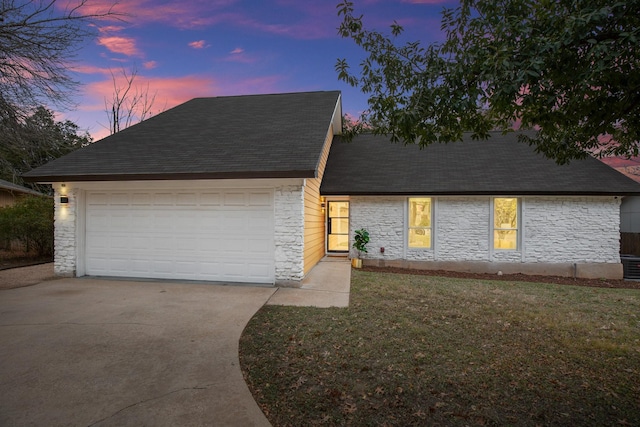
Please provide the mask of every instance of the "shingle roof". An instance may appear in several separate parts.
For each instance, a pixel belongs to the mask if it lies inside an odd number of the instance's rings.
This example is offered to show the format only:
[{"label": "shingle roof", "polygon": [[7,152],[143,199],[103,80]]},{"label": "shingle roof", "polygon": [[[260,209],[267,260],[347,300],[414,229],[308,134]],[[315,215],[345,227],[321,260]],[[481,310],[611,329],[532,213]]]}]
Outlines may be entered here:
[{"label": "shingle roof", "polygon": [[207,178],[315,177],[323,145],[335,110],[340,100],[340,91],[262,95],[196,98],[88,146],[55,160],[24,175],[28,180],[50,182],[72,180],[198,179]]},{"label": "shingle roof", "polygon": [[5,180],[0,179],[0,189],[12,192],[15,192],[40,196],[43,196],[43,194],[35,190],[16,184],[10,182]]},{"label": "shingle roof", "polygon": [[518,142],[516,133],[502,134],[496,131],[488,140],[474,141],[466,134],[464,141],[445,144],[434,144],[421,149],[416,145],[392,144],[387,137],[374,135],[359,135],[351,142],[345,142],[339,137],[334,139],[327,163],[321,187],[321,194],[326,195],[579,195],[623,195],[640,194],[639,184],[592,157],[561,166],[537,153],[527,144]]}]

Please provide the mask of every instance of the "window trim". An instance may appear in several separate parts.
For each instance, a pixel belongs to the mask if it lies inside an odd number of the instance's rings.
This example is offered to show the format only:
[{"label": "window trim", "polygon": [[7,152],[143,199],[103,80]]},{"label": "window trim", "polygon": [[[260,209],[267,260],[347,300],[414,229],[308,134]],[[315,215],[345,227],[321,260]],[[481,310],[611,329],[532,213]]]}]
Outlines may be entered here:
[{"label": "window trim", "polygon": [[[435,227],[435,212],[436,198],[429,196],[410,196],[406,198],[404,221],[405,245],[406,250],[424,251],[434,251],[435,241],[435,237],[434,233]],[[411,199],[430,199],[430,227],[411,227],[409,218],[410,212],[410,207]],[[415,247],[409,245],[409,237],[411,229],[426,229],[430,230],[430,239],[428,247]]]},{"label": "window trim", "polygon": [[[521,251],[522,245],[522,198],[515,196],[495,196],[491,198],[489,231],[490,235],[490,247],[492,252],[514,252]],[[516,199],[516,228],[497,228],[495,225],[495,199]],[[495,245],[495,234],[496,230],[516,230],[516,248],[497,248]]]}]

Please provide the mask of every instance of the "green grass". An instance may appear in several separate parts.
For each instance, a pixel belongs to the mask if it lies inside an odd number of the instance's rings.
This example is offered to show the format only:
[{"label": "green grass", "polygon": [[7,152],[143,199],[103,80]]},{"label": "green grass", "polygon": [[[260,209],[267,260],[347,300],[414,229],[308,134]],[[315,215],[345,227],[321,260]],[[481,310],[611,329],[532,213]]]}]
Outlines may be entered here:
[{"label": "green grass", "polygon": [[640,425],[640,290],[590,288],[561,285],[485,281],[353,271],[350,308],[328,309],[264,306],[248,324],[239,343],[242,370],[255,398],[274,426],[335,425]]}]

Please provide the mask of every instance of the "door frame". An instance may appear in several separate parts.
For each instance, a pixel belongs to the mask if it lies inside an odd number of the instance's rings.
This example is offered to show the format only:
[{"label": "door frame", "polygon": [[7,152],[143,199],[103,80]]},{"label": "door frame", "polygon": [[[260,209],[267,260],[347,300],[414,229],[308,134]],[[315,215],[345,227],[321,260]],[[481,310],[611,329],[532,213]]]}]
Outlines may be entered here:
[{"label": "door frame", "polygon": [[[351,213],[350,201],[349,197],[343,196],[344,197],[337,196],[335,197],[326,197],[325,201],[326,205],[325,214],[325,254],[333,256],[348,256],[350,251],[350,247],[351,239],[350,235],[351,231],[351,219],[350,221]],[[349,225],[349,230],[347,234],[349,247],[346,251],[335,251],[329,250],[329,234],[330,230],[329,223],[329,202],[345,202],[349,203],[349,215],[347,218]]]}]

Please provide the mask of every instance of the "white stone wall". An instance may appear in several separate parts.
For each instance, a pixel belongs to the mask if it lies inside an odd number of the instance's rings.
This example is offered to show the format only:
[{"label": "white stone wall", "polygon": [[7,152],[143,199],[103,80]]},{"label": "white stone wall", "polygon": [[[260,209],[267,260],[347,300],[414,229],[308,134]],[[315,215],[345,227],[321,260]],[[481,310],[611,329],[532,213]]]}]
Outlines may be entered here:
[{"label": "white stone wall", "polygon": [[620,200],[612,197],[580,197],[571,198],[549,197],[525,198],[524,215],[524,262],[586,262],[619,263],[620,237],[619,231]]},{"label": "white stone wall", "polygon": [[274,196],[275,214],[275,234],[274,238],[275,248],[275,279],[277,284],[283,284],[299,282],[304,276],[304,246],[303,242],[304,226],[304,193],[302,185],[286,185],[275,188]]},{"label": "white stone wall", "polygon": [[[351,230],[349,238],[353,239],[353,231],[365,227],[370,233],[369,253],[364,258],[386,260],[433,261],[471,261],[523,263],[619,263],[619,224],[620,200],[612,197],[522,197],[520,249],[515,251],[493,250],[491,243],[491,197],[434,197],[435,207],[433,225],[433,249],[416,250],[406,248],[406,197],[357,196],[350,199]],[[384,253],[380,253],[380,247],[386,248]],[[351,256],[357,255],[352,248]]]},{"label": "white stone wall", "polygon": [[[370,241],[367,246],[369,253],[362,258],[395,259],[404,259],[406,255],[405,250],[405,242],[403,220],[405,213],[405,208],[401,199],[394,197],[360,197],[352,196],[350,200],[350,256],[357,257],[357,251],[352,247],[354,231],[365,227],[370,235]],[[382,246],[385,250],[384,254],[379,253]]]},{"label": "white stone wall", "polygon": [[[76,229],[77,209],[77,191],[56,187],[55,192],[54,243],[54,271],[56,275],[70,277],[75,276],[77,267],[76,263],[77,257]],[[60,203],[60,197],[65,194],[69,200],[68,204],[64,205]]]},{"label": "white stone wall", "polygon": [[455,261],[463,259],[467,261],[488,261],[489,251],[490,198],[485,197],[434,197],[436,207],[435,216],[435,245],[437,253],[437,261]]}]

